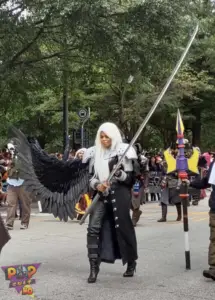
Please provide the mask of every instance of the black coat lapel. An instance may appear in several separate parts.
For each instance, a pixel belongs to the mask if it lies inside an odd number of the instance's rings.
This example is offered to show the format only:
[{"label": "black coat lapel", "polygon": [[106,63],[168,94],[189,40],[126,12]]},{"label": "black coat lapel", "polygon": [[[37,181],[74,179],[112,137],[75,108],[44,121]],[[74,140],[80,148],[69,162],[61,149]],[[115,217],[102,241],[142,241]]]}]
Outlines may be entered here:
[{"label": "black coat lapel", "polygon": [[110,173],[113,169],[114,165],[116,165],[118,162],[118,156],[114,156],[116,157],[111,158],[111,160],[109,160],[109,167]]}]

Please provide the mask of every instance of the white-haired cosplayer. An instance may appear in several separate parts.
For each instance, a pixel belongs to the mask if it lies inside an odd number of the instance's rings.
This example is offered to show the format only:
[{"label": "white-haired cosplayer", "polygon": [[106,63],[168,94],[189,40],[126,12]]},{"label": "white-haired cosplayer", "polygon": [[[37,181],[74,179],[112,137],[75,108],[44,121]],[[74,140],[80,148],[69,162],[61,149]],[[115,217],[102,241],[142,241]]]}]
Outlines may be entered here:
[{"label": "white-haired cosplayer", "polygon": [[91,176],[90,185],[93,190],[99,191],[102,195],[89,221],[87,238],[88,256],[90,261],[91,271],[87,282],[95,282],[99,271],[99,266],[100,262],[114,263],[115,259],[122,259],[124,265],[127,263],[127,270],[123,276],[128,277],[133,276],[136,267],[137,253],[136,236],[130,215],[131,201],[131,189],[135,179],[135,175],[132,161],[138,158],[135,151],[132,147],[127,153],[120,170],[116,172],[115,177],[110,187],[106,183],[108,176],[120,157],[124,152],[128,145],[123,143],[120,132],[116,125],[112,123],[105,123],[100,126],[96,137],[95,146],[87,150],[84,155],[83,163],[90,159],[89,169]]},{"label": "white-haired cosplayer", "polygon": [[119,130],[115,124],[111,123],[104,123],[100,127],[97,133],[94,147],[84,150],[84,155],[82,161],[78,158],[66,161],[60,161],[50,156],[30,141],[17,129],[13,129],[14,137],[17,141],[16,145],[21,165],[22,176],[25,180],[24,184],[28,190],[34,192],[41,202],[44,208],[61,220],[67,221],[69,217],[73,220],[76,216],[75,209],[76,204],[83,195],[93,190],[95,194],[100,192],[100,199],[97,203],[91,215],[88,227],[87,240],[88,254],[90,262],[90,275],[87,282],[92,283],[96,281],[99,270],[99,266],[101,262],[114,263],[116,259],[122,259],[123,264],[127,264],[127,269],[123,276],[128,277],[132,277],[136,268],[137,252],[137,248],[135,232],[130,215],[131,201],[131,190],[136,178],[136,171],[134,166],[137,158],[134,148],[130,149],[123,160],[120,169],[116,171],[115,175],[110,186],[107,182],[109,174],[125,151],[129,145],[122,142],[122,137]]},{"label": "white-haired cosplayer", "polygon": [[79,159],[77,158],[82,159],[83,158],[84,152],[88,149],[84,148],[82,148],[78,150],[75,154],[75,158],[76,158]]},{"label": "white-haired cosplayer", "polygon": [[12,158],[14,157],[15,153],[15,147],[13,143],[11,142],[7,144],[7,149],[9,153],[10,153]]}]

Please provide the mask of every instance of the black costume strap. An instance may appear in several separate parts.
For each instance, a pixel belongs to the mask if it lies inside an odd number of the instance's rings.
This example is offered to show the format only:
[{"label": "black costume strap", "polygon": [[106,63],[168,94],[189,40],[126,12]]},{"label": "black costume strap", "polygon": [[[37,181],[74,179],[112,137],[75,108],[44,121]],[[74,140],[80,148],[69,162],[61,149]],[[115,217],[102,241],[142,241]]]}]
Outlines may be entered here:
[{"label": "black costume strap", "polygon": [[100,254],[100,248],[99,246],[100,242],[99,237],[95,236],[89,236],[88,234],[87,238],[87,242],[88,254],[89,259],[95,258],[99,258]]}]

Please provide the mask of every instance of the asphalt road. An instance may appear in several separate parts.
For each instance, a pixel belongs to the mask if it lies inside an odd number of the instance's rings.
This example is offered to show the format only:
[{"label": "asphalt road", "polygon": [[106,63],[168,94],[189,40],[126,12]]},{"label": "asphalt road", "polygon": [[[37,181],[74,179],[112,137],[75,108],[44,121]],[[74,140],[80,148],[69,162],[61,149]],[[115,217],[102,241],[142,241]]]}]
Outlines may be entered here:
[{"label": "asphalt road", "polygon": [[[21,264],[42,263],[34,277],[37,282],[33,287],[36,295],[39,299],[50,300],[84,300],[90,297],[94,300],[110,300],[114,299],[131,300],[139,299],[144,300],[177,300],[190,299],[201,300],[205,299],[210,300],[214,298],[214,282],[202,278],[202,272],[204,268],[208,268],[207,261],[207,256],[209,240],[208,213],[207,198],[196,207],[192,206],[189,209],[191,260],[192,267],[191,271],[185,271],[184,244],[183,222],[175,222],[176,216],[175,207],[169,207],[168,223],[156,223],[160,215],[160,208],[157,203],[146,204],[142,207],[143,211],[139,225],[136,229],[138,245],[139,258],[135,277],[128,279],[121,277],[125,268],[119,261],[114,265],[102,264],[97,283],[89,285],[85,282],[88,276],[89,268],[86,252],[86,225],[80,226],[75,220],[67,223],[60,222],[49,215],[40,215],[34,210],[31,219],[30,228],[26,231],[19,230],[20,221],[16,221],[15,228],[11,233],[12,239],[5,247],[0,257],[0,265],[4,266]],[[0,299],[7,300],[16,300],[25,297],[20,295],[12,288],[8,288],[9,282],[5,280],[3,271],[0,269]]]}]

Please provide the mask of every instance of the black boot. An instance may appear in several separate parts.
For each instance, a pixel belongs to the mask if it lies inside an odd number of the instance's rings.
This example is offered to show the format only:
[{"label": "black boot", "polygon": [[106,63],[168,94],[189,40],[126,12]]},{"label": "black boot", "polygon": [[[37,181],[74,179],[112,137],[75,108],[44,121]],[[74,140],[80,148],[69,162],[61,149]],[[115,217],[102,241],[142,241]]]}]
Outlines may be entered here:
[{"label": "black boot", "polygon": [[88,283],[94,283],[96,282],[99,271],[99,264],[98,259],[92,259],[94,258],[90,259],[90,274],[88,278]]},{"label": "black boot", "polygon": [[142,213],[142,211],[138,209],[134,209],[133,211],[132,218],[133,225],[135,228],[139,220]]},{"label": "black boot", "polygon": [[99,237],[97,236],[89,236],[88,234],[87,238],[87,242],[88,254],[90,265],[90,274],[88,279],[88,283],[94,283],[96,282],[99,271],[100,260],[99,257]]},{"label": "black boot", "polygon": [[123,275],[123,277],[133,277],[134,275],[135,270],[136,272],[136,265],[137,265],[136,261],[132,261],[134,262],[128,262],[127,266],[127,270],[126,271]]},{"label": "black boot", "polygon": [[198,200],[193,200],[192,205],[194,206],[198,206],[199,202]]},{"label": "black boot", "polygon": [[206,278],[211,279],[215,281],[215,268],[209,268],[209,270],[204,270],[203,272],[203,276]]},{"label": "black boot", "polygon": [[156,222],[166,222],[167,212],[167,205],[162,203],[161,202],[162,215],[161,219],[160,219]]},{"label": "black boot", "polygon": [[182,212],[181,203],[177,203],[176,206],[177,213],[178,215],[176,221],[181,221],[182,217]]}]

